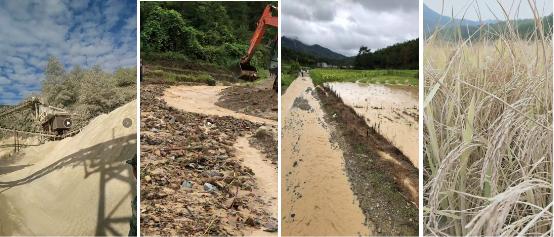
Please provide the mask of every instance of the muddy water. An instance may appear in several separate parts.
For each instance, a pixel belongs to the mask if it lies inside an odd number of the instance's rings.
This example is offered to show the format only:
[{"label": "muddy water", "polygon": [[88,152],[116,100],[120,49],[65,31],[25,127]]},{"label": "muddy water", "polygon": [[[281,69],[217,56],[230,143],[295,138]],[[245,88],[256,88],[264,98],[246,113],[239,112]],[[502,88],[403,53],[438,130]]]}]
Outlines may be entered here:
[{"label": "muddy water", "polygon": [[371,223],[364,224],[365,218],[352,191],[344,169],[343,153],[336,144],[329,142],[330,134],[328,126],[323,119],[323,113],[317,100],[312,93],[314,87],[310,77],[296,79],[287,90],[282,99],[283,110],[282,115],[282,184],[282,235],[368,235],[373,232]]},{"label": "muddy water", "polygon": [[408,157],[414,166],[418,168],[418,94],[417,87],[405,86],[395,86],[353,83],[340,83],[334,82],[326,85],[338,95],[343,101],[347,105],[354,109],[356,113],[364,117],[368,125],[374,129],[388,140],[401,151],[404,155]]},{"label": "muddy water", "polygon": [[166,90],[163,98],[170,106],[189,112],[218,116],[230,116],[236,118],[269,125],[277,125],[277,121],[262,118],[240,113],[224,108],[220,107],[215,104],[219,99],[221,91],[228,87],[224,86],[173,86]]},{"label": "muddy water", "polygon": [[[271,214],[272,218],[278,219],[278,201],[277,197],[278,193],[277,188],[277,171],[270,161],[265,159],[265,156],[258,150],[250,145],[247,137],[239,137],[234,146],[236,150],[236,155],[242,162],[245,166],[250,168],[254,172],[258,188],[257,193],[260,197],[266,203],[266,207]],[[277,236],[277,232],[270,233],[262,230],[253,230],[252,232],[245,234],[249,236]]]}]

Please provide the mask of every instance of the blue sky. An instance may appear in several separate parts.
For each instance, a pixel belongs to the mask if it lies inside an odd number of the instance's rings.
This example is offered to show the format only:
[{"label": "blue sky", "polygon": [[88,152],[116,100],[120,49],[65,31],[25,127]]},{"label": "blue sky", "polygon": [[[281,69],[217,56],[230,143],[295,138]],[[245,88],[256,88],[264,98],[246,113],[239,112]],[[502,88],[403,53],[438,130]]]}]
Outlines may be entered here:
[{"label": "blue sky", "polygon": [[[500,0],[502,7],[498,4],[497,0],[424,0],[424,3],[430,8],[439,13],[441,13],[441,9],[444,9],[442,15],[451,16],[453,12],[455,18],[460,18],[464,15],[466,19],[473,20],[478,20],[480,13],[482,20],[496,20],[496,16],[501,20],[506,20],[502,13],[502,8],[508,11],[511,19],[519,18],[520,19],[525,19],[532,18],[533,16],[528,0]],[[552,0],[538,0],[530,2],[535,2],[540,15],[546,16],[552,13]]]},{"label": "blue sky", "polygon": [[0,104],[16,104],[30,94],[41,90],[41,83],[44,77],[43,71],[50,56],[58,57],[68,70],[77,65],[88,68],[99,64],[105,71],[113,71],[120,67],[128,67],[136,65],[136,0],[1,0],[0,8]]}]

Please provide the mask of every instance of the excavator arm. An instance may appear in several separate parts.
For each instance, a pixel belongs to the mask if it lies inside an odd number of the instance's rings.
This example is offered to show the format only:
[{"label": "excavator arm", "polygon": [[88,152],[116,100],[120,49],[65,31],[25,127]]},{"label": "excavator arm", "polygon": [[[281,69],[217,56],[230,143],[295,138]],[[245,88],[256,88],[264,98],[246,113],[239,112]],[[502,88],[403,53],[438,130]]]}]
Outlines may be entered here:
[{"label": "excavator arm", "polygon": [[255,52],[256,48],[261,42],[266,31],[267,27],[278,27],[278,17],[272,15],[272,10],[278,11],[276,7],[271,5],[267,5],[264,10],[260,18],[257,23],[257,27],[250,41],[249,47],[246,55],[241,58],[240,63],[241,74],[240,77],[246,79],[255,80],[257,76],[256,73],[257,72],[256,68],[249,64]]}]

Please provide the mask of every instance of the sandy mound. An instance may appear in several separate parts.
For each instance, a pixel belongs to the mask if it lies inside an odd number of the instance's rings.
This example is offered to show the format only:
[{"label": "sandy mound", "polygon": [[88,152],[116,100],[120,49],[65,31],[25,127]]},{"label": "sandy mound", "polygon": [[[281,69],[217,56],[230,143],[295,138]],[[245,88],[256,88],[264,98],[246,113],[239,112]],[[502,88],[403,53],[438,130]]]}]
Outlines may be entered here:
[{"label": "sandy mound", "polygon": [[[131,213],[130,205],[134,192],[135,183],[129,166],[124,163],[136,154],[136,101],[132,101],[108,114],[99,116],[92,121],[76,136],[59,141],[52,141],[40,146],[24,148],[12,161],[0,160],[0,167],[20,167],[15,171],[0,174],[0,230],[1,235],[127,235]],[[128,129],[122,125],[123,118],[129,118],[134,122]]]}]

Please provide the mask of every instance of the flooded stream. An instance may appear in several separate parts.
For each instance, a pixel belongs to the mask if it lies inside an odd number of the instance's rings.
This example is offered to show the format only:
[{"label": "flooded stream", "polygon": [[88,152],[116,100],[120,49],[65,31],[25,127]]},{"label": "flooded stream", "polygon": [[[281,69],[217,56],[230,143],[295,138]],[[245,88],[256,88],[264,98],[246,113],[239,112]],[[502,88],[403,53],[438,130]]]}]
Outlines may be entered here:
[{"label": "flooded stream", "polygon": [[372,223],[365,223],[365,217],[351,188],[347,177],[345,173],[343,151],[335,144],[331,143],[329,126],[323,119],[324,114],[316,97],[313,84],[310,78],[304,77],[295,80],[287,90],[282,99],[282,168],[282,235],[286,236],[295,235],[368,235],[373,233]]},{"label": "flooded stream", "polygon": [[228,87],[224,86],[173,86],[166,90],[163,99],[171,106],[180,109],[184,111],[209,115],[220,116],[230,116],[236,118],[269,125],[277,126],[277,121],[236,112],[216,105],[217,101],[219,100],[221,91]]},{"label": "flooded stream", "polygon": [[[243,164],[254,172],[258,186],[256,194],[265,202],[265,205],[273,218],[278,219],[278,187],[277,171],[270,161],[264,158],[265,156],[258,150],[250,145],[247,137],[239,137],[234,146],[236,150],[236,156]],[[250,236],[277,236],[277,232],[267,232],[260,229],[258,229],[246,234]]]},{"label": "flooded stream", "polygon": [[368,126],[372,127],[379,133],[392,143],[396,147],[407,157],[408,157],[414,166],[418,168],[418,94],[417,87],[367,84],[344,82],[334,82],[325,84],[340,97],[344,103],[354,109],[357,114],[364,117]]}]

